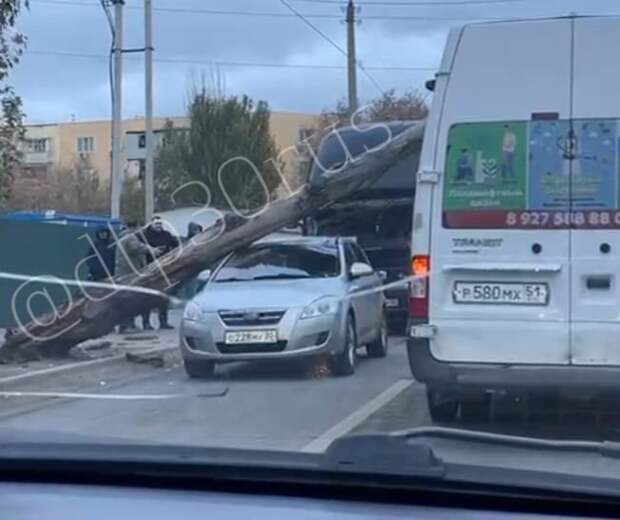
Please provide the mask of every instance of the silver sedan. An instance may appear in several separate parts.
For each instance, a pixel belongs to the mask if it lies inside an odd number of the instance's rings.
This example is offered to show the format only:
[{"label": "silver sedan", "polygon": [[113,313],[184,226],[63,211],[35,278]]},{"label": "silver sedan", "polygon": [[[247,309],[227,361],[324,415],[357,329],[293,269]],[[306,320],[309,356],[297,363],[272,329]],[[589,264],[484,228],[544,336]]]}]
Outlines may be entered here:
[{"label": "silver sedan", "polygon": [[388,340],[384,314],[384,300],[381,273],[374,273],[364,252],[353,239],[317,237],[288,237],[273,239],[264,239],[244,250],[236,252],[227,257],[209,277],[205,287],[187,304],[180,330],[180,342],[186,370],[190,377],[212,376],[217,363],[232,361],[303,357],[322,355],[329,357],[333,372],[340,375],[352,374],[355,369],[358,348],[365,345],[369,356],[382,357],[387,353]]}]

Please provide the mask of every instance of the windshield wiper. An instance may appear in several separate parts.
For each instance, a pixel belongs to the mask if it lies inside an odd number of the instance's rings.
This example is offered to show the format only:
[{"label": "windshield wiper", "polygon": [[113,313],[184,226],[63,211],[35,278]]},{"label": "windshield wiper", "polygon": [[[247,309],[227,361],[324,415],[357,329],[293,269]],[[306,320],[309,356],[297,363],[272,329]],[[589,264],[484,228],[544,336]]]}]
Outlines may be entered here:
[{"label": "windshield wiper", "polygon": [[477,444],[487,447],[493,445],[501,448],[526,449],[535,453],[554,452],[592,454],[620,460],[620,443],[609,441],[556,440],[494,433],[489,432],[432,426],[414,428],[398,432],[347,435],[334,441],[326,451],[326,463],[344,470],[420,476],[445,477],[446,466],[452,466],[437,456],[434,440],[443,440],[464,443],[471,447]]},{"label": "windshield wiper", "polygon": [[[528,489],[540,493],[559,492],[574,496],[619,497],[618,474],[620,462],[620,443],[604,441],[553,440],[443,427],[427,426],[391,433],[353,434],[336,439],[325,452],[321,465],[328,470],[360,475],[405,477],[408,482],[433,481],[456,484],[463,490],[469,485],[506,489],[510,491]],[[597,463],[598,456],[607,460],[603,463]]]},{"label": "windshield wiper", "polygon": [[219,279],[214,280],[216,283],[223,282],[245,282],[259,280],[282,279],[299,279],[312,278],[308,275],[299,275],[287,274],[281,273],[283,274],[271,275],[265,275],[248,278],[238,278],[234,277]]},{"label": "windshield wiper", "polygon": [[301,279],[312,278],[308,275],[298,275],[281,273],[276,275],[267,275],[257,276],[251,279],[254,280],[260,280],[281,279]]},{"label": "windshield wiper", "polygon": [[600,441],[558,440],[496,433],[490,432],[433,426],[414,428],[390,434],[406,442],[418,438],[437,438],[460,441],[468,441],[480,443],[500,445],[506,447],[542,449],[546,450],[572,452],[577,451],[595,453],[607,457],[620,458],[620,443],[606,440]]},{"label": "windshield wiper", "polygon": [[334,441],[325,452],[325,463],[331,469],[368,473],[384,473],[426,477],[444,478],[446,471],[446,465],[436,457],[431,446],[423,442],[410,443],[401,437],[393,434],[378,434],[355,434],[342,437]]},{"label": "windshield wiper", "polygon": [[430,439],[441,439],[482,444],[513,448],[527,448],[541,450],[594,453],[607,457],[620,458],[620,443],[611,441],[554,440],[550,439],[503,434],[482,431],[434,426],[423,426],[397,432],[364,434],[353,434],[339,438],[330,445],[328,451],[338,454],[349,451],[353,453],[363,444],[383,445],[381,449],[387,449],[399,451],[403,453],[411,447],[420,447],[415,443]]}]

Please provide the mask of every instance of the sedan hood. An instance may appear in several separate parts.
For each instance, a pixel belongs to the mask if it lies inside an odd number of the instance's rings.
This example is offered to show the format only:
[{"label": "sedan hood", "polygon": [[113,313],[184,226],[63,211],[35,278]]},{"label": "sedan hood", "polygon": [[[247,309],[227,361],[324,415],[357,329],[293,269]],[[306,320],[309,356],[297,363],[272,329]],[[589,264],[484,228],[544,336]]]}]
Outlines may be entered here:
[{"label": "sedan hood", "polygon": [[339,278],[330,278],[320,279],[315,278],[311,279],[277,280],[267,280],[236,282],[212,282],[199,294],[193,299],[204,311],[211,312],[219,310],[239,310],[257,308],[285,308],[306,306],[322,296],[343,296],[343,284]]}]

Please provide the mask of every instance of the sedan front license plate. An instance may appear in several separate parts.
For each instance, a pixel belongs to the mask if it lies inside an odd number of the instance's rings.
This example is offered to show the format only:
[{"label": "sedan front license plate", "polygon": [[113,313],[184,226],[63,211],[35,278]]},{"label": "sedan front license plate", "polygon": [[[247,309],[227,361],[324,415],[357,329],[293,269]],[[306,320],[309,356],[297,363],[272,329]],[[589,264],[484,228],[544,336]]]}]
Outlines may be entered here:
[{"label": "sedan front license plate", "polygon": [[227,332],[225,335],[225,343],[229,344],[270,343],[277,343],[277,330],[245,330],[243,331],[237,331]]},{"label": "sedan front license plate", "polygon": [[396,298],[387,298],[385,301],[385,306],[388,308],[394,308],[399,306],[399,300]]},{"label": "sedan front license plate", "polygon": [[547,305],[549,297],[549,290],[547,284],[543,283],[530,283],[506,282],[502,283],[482,282],[460,282],[456,281],[454,286],[453,297],[455,303],[501,304],[530,305]]}]

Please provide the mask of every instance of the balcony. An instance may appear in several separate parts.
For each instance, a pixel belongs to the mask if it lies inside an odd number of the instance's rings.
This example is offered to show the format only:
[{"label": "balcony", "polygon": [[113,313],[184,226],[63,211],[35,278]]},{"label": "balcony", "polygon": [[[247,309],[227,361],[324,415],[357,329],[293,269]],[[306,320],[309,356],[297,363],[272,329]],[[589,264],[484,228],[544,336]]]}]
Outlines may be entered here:
[{"label": "balcony", "polygon": [[36,151],[25,151],[23,154],[23,164],[28,166],[35,165],[41,165],[48,164],[53,162],[53,155],[52,151],[34,152]]}]

